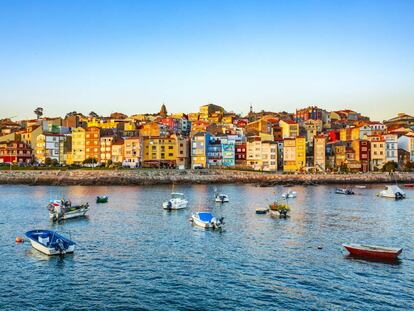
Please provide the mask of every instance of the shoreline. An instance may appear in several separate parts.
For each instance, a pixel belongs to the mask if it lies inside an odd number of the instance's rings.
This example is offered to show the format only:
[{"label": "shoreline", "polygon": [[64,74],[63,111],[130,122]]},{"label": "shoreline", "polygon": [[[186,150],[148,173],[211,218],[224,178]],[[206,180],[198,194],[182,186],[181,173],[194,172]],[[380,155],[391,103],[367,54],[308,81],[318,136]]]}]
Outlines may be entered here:
[{"label": "shoreline", "polygon": [[104,185],[108,186],[113,185],[159,185],[182,184],[255,184],[259,186],[296,185],[339,184],[356,184],[401,183],[414,183],[414,173],[403,172],[398,172],[391,175],[387,173],[341,174],[300,174],[292,175],[286,174],[249,171],[223,170],[186,170],[138,169],[136,170],[33,170],[0,171],[0,184],[29,185]]}]

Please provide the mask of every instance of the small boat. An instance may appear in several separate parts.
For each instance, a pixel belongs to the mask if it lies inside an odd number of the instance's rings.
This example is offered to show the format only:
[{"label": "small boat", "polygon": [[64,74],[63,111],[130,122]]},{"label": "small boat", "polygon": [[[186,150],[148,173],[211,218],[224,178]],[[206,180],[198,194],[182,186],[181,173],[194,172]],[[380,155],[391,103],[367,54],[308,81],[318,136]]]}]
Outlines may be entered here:
[{"label": "small boat", "polygon": [[228,203],[229,201],[229,197],[225,194],[219,193],[215,193],[215,199],[214,199],[216,203]]},{"label": "small boat", "polygon": [[206,229],[222,229],[222,225],[224,224],[223,220],[224,218],[222,217],[218,219],[214,217],[212,213],[208,212],[199,212],[191,215],[191,220],[193,224]]},{"label": "small boat", "polygon": [[275,201],[269,205],[269,215],[273,217],[286,218],[288,217],[288,213],[290,210],[289,206],[286,204],[282,204]]},{"label": "small boat", "polygon": [[267,208],[259,208],[257,209],[256,210],[256,214],[268,214],[266,213],[270,210]]},{"label": "small boat", "polygon": [[296,191],[292,191],[290,188],[288,191],[282,194],[282,197],[286,199],[287,198],[296,198],[297,194],[297,192]]},{"label": "small boat", "polygon": [[410,183],[402,185],[406,188],[414,188],[414,184],[413,183]]},{"label": "small boat", "polygon": [[356,185],[355,188],[360,189],[365,189],[368,187],[365,185]]},{"label": "small boat", "polygon": [[393,248],[378,246],[369,245],[353,244],[342,244],[343,247],[352,255],[356,256],[373,258],[380,259],[395,259],[402,253],[402,248]]},{"label": "small boat", "polygon": [[62,255],[74,252],[75,247],[76,243],[54,231],[48,230],[33,230],[25,233],[26,237],[30,240],[32,247],[41,252],[47,255]]},{"label": "small boat", "polygon": [[353,190],[350,188],[336,188],[335,193],[338,194],[350,195],[354,195],[355,194]]},{"label": "small boat", "polygon": [[83,217],[89,210],[89,204],[87,203],[79,205],[73,206],[70,201],[60,200],[55,200],[50,202],[48,206],[50,220],[54,221],[58,221],[63,220],[79,217]]},{"label": "small boat", "polygon": [[96,203],[107,203],[109,198],[108,196],[97,196]]},{"label": "small boat", "polygon": [[396,185],[388,185],[390,186],[385,186],[385,189],[378,193],[377,196],[381,197],[392,198],[396,200],[400,200],[406,198],[406,196],[405,192]]},{"label": "small boat", "polygon": [[167,201],[163,203],[163,208],[170,211],[173,210],[178,210],[182,209],[187,208],[188,202],[185,198],[184,194],[182,193],[174,192],[172,193],[171,194],[171,198]]}]

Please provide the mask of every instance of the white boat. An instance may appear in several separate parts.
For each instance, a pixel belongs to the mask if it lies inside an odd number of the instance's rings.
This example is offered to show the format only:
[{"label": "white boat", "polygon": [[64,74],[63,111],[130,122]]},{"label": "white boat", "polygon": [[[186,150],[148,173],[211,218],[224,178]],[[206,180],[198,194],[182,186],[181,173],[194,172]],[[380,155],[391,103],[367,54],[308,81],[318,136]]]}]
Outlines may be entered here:
[{"label": "white boat", "polygon": [[282,194],[282,197],[286,199],[287,198],[296,198],[297,194],[297,192],[296,191],[292,191],[290,188],[288,191]]},{"label": "white boat", "polygon": [[214,199],[216,203],[225,203],[229,202],[229,198],[228,195],[221,193],[215,193],[215,199]]},{"label": "white boat", "polygon": [[406,198],[406,195],[404,191],[396,185],[388,185],[384,187],[386,188],[377,194],[377,196],[381,197],[392,198],[396,200],[398,200]]},{"label": "white boat", "polygon": [[193,224],[206,229],[222,229],[222,225],[224,224],[222,216],[219,220],[211,214],[213,213],[207,212],[199,212],[197,213],[196,213],[191,216],[191,220]]},{"label": "white boat", "polygon": [[74,206],[68,201],[59,200],[55,200],[48,204],[50,220],[55,221],[65,220],[68,219],[85,216],[89,209],[89,204],[87,203],[75,206]]},{"label": "white boat", "polygon": [[338,194],[350,195],[354,195],[355,194],[353,190],[350,188],[336,188],[335,193]]},{"label": "white boat", "polygon": [[188,202],[185,198],[184,194],[182,193],[175,192],[171,193],[171,199],[165,202],[163,202],[163,208],[166,210],[178,210],[182,209],[187,208]]},{"label": "white boat", "polygon": [[30,240],[32,247],[41,252],[47,255],[61,255],[74,252],[76,243],[54,231],[48,230],[33,230],[25,233],[26,237]]}]

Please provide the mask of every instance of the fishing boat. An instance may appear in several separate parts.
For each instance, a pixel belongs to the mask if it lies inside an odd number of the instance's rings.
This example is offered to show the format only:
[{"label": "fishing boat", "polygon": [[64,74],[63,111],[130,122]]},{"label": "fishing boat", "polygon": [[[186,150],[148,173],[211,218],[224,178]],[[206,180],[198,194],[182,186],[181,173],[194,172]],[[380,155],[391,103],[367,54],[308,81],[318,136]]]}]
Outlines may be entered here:
[{"label": "fishing boat", "polygon": [[222,225],[224,224],[223,220],[224,218],[222,217],[218,219],[214,217],[212,213],[208,212],[199,212],[194,214],[193,213],[190,220],[194,223],[193,224],[206,229],[222,229]]},{"label": "fishing boat", "polygon": [[292,191],[290,188],[288,191],[282,194],[282,197],[286,199],[287,198],[296,198],[297,194],[297,192],[296,191]]},{"label": "fishing boat", "polygon": [[63,220],[85,216],[89,209],[89,204],[85,203],[80,205],[72,205],[70,201],[66,201],[62,199],[63,200],[55,200],[49,203],[48,208],[49,212],[50,220],[55,221],[53,222]]},{"label": "fishing boat", "polygon": [[267,214],[269,210],[268,208],[257,208],[256,210],[256,214]]},{"label": "fishing boat", "polygon": [[400,200],[406,198],[406,196],[405,192],[396,185],[387,185],[389,186],[385,186],[384,190],[383,190],[377,194],[377,196],[382,197],[388,198],[392,198],[396,200]]},{"label": "fishing boat", "polygon": [[353,244],[341,244],[351,255],[370,258],[381,259],[395,259],[402,253],[402,248],[393,248],[378,246],[369,245]]},{"label": "fishing boat", "polygon": [[229,202],[229,198],[228,195],[221,193],[215,193],[215,197],[214,199],[216,203],[227,203]]},{"label": "fishing boat", "polygon": [[355,194],[353,190],[350,188],[336,188],[335,193],[338,194],[350,195],[354,195]]},{"label": "fishing boat", "polygon": [[288,217],[288,213],[290,210],[289,206],[286,204],[282,204],[276,201],[269,205],[269,215],[273,217],[286,218]]},{"label": "fishing boat", "polygon": [[96,203],[107,203],[109,198],[108,196],[97,196]]},{"label": "fishing boat", "polygon": [[74,252],[75,247],[76,243],[54,231],[48,230],[33,230],[25,233],[26,237],[30,240],[32,247],[41,252],[49,256],[54,255],[62,255]]},{"label": "fishing boat", "polygon": [[163,203],[163,208],[170,211],[173,210],[178,210],[182,209],[187,208],[188,202],[185,198],[184,194],[182,193],[174,192],[172,193],[171,194],[171,198],[167,201]]}]

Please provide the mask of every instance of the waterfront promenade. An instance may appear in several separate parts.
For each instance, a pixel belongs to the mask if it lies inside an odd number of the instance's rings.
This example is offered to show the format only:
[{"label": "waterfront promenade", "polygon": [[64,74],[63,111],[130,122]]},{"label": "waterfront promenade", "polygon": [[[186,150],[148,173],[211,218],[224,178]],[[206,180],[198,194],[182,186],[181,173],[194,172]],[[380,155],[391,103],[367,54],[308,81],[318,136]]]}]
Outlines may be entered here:
[{"label": "waterfront promenade", "polygon": [[52,185],[147,185],[170,184],[206,184],[221,183],[225,184],[234,183],[251,183],[263,186],[281,185],[288,184],[294,185],[333,184],[358,184],[381,183],[392,183],[397,182],[406,183],[410,183],[414,182],[414,173],[395,173],[391,175],[387,173],[341,174],[288,174],[230,170],[185,170],[138,169],[134,170],[22,170],[10,171],[6,170],[0,171],[0,184]]}]

